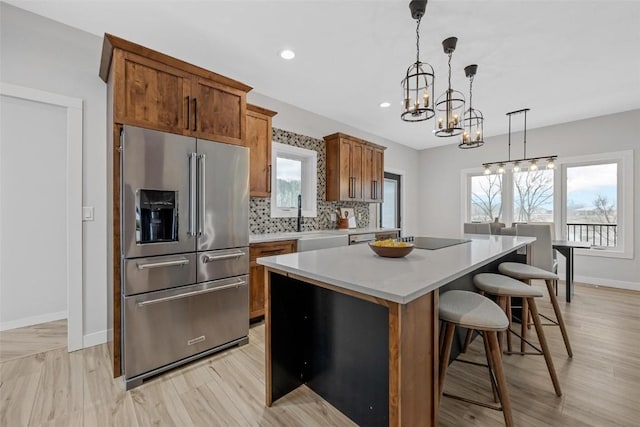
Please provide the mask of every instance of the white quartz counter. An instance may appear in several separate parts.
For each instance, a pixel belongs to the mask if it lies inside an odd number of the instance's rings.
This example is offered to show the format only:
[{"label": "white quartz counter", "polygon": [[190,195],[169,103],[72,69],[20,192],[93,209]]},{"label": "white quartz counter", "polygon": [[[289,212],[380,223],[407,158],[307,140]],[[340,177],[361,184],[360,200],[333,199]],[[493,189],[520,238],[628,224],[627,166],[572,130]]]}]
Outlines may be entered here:
[{"label": "white quartz counter", "polygon": [[407,303],[509,253],[534,241],[533,237],[515,236],[466,235],[470,242],[435,250],[414,249],[410,254],[403,258],[383,258],[378,256],[365,244],[267,257],[257,259],[258,264],[361,293],[400,303]]},{"label": "white quartz counter", "polygon": [[342,229],[334,229],[318,230],[299,232],[270,233],[262,234],[251,234],[249,240],[250,244],[287,240],[296,240],[304,236],[319,234],[346,235],[372,233],[396,231],[401,230],[398,228],[379,228],[372,227],[368,228]]}]

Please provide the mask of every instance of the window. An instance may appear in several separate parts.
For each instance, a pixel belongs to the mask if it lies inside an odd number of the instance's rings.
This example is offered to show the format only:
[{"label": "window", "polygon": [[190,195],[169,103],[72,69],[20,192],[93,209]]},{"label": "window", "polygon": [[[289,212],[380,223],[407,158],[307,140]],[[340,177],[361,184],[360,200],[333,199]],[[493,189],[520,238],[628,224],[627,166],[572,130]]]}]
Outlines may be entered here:
[{"label": "window", "polygon": [[471,210],[469,218],[471,222],[487,222],[492,221],[496,218],[502,217],[502,175],[498,174],[483,175],[470,176],[470,187],[471,191],[470,198],[470,202]]},{"label": "window", "polygon": [[385,172],[384,175],[383,201],[380,205],[380,226],[386,228],[400,228],[401,212],[400,213],[401,176],[393,173]]},{"label": "window", "polygon": [[512,173],[513,177],[513,222],[554,222],[553,198],[554,192],[554,171],[550,169],[545,169],[541,170],[516,172]]},{"label": "window", "polygon": [[497,217],[508,226],[514,222],[554,222],[557,239],[590,242],[594,247],[589,250],[575,250],[580,255],[633,258],[633,151],[624,151],[558,159],[559,168],[517,172],[506,170],[504,174],[482,175],[481,169],[462,170],[464,221],[488,222]]},{"label": "window", "polygon": [[573,241],[589,241],[593,246],[606,247],[617,247],[617,221],[618,163],[603,163],[581,166],[566,165],[566,198],[565,202],[567,239]]},{"label": "window", "polygon": [[297,217],[298,195],[302,195],[302,215],[306,217],[317,217],[317,152],[315,151],[274,142],[272,146],[272,163],[274,171],[272,176],[271,211],[271,217]]}]

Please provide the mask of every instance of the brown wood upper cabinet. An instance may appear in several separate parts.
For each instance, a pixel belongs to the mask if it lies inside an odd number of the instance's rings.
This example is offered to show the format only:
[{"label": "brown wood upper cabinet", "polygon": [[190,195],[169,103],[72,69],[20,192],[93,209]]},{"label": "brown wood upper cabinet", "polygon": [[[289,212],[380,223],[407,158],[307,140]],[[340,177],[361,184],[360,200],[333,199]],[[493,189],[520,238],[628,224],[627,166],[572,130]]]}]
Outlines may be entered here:
[{"label": "brown wood upper cabinet", "polygon": [[271,159],[272,155],[271,151],[272,143],[272,117],[278,113],[251,104],[247,104],[246,124],[247,132],[246,144],[250,151],[250,196],[259,197],[269,197],[271,193],[271,176],[272,170]]},{"label": "brown wood upper cabinet", "polygon": [[340,133],[325,136],[327,160],[327,176],[326,201],[353,201],[382,202],[382,189],[384,169],[384,152],[386,148],[355,137]]},{"label": "brown wood upper cabinet", "polygon": [[100,72],[100,76],[105,82],[113,84],[113,119],[115,123],[128,124],[237,145],[245,145],[246,131],[246,94],[251,88],[239,82],[106,33],[104,40]]}]

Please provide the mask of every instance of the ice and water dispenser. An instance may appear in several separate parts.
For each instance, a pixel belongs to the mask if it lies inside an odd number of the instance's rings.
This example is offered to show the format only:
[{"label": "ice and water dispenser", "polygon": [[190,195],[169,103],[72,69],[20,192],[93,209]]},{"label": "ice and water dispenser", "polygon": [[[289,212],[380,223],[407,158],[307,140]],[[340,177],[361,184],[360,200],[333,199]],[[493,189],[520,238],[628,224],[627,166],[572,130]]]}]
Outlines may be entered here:
[{"label": "ice and water dispenser", "polygon": [[177,191],[143,190],[138,191],[136,227],[136,235],[137,243],[142,244],[159,242],[178,241],[178,220]]}]

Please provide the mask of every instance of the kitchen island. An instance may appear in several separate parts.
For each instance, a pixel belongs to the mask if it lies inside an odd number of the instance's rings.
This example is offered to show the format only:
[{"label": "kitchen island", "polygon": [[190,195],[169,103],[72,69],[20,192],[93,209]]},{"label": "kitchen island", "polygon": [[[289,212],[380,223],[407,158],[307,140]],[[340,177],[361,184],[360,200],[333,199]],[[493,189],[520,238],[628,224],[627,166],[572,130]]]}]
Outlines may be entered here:
[{"label": "kitchen island", "polygon": [[361,245],[261,258],[257,262],[265,266],[266,300],[266,403],[269,407],[277,400],[304,383],[360,425],[421,426],[437,425],[438,393],[438,295],[440,289],[472,289],[472,276],[480,272],[497,272],[498,263],[516,260],[516,250],[536,240],[531,237],[466,235],[470,242],[435,250],[416,249],[405,258],[379,258],[365,245]]}]

